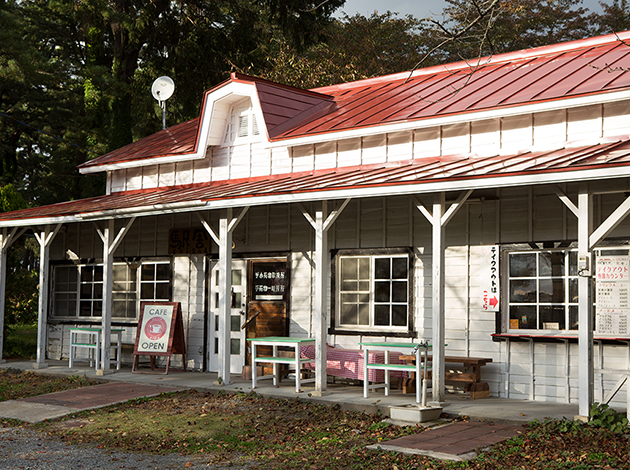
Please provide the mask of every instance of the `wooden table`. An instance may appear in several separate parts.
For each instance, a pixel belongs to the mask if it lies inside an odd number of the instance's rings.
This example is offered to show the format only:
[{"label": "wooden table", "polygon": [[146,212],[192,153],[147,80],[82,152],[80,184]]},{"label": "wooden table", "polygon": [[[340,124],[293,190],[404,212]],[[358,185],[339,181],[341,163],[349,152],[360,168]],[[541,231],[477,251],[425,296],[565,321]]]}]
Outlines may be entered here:
[{"label": "wooden table", "polygon": [[[460,372],[445,372],[445,381],[452,382],[457,382],[466,384],[466,391],[471,392],[471,398],[487,398],[489,395],[489,388],[487,383],[481,382],[481,367],[488,363],[492,362],[491,358],[468,357],[450,356],[444,356],[444,362],[454,364],[462,364],[464,369],[468,369],[470,371]],[[402,355],[398,358],[407,362],[413,364],[416,359],[414,355]],[[430,363],[432,360],[432,356],[428,356],[427,359]],[[431,375],[429,372],[427,379],[431,379]]]},{"label": "wooden table", "polygon": [[[100,360],[100,353],[102,345],[102,327],[75,327],[69,328],[70,338],[69,368],[73,368],[75,352],[77,348],[87,348],[89,351],[90,368],[95,363],[95,370],[99,370]],[[121,361],[121,336],[124,331],[124,328],[111,328],[111,334],[112,340],[116,335],[116,340],[111,342],[111,347],[116,347],[116,359],[110,360],[110,364],[116,364],[116,369],[120,371]],[[84,340],[79,340],[80,335],[89,337]]]},{"label": "wooden table", "polygon": [[[296,393],[301,393],[301,384],[306,383],[312,383],[316,379],[310,379],[302,380],[300,372],[303,364],[307,362],[312,362],[309,358],[301,359],[299,349],[301,345],[315,343],[315,338],[275,337],[262,337],[260,338],[249,338],[246,340],[251,342],[252,350],[252,387],[254,390],[257,386],[257,381],[261,379],[273,378],[274,387],[278,385],[280,381],[280,365],[286,364],[295,366],[295,383]],[[270,376],[257,377],[256,365],[259,363],[273,363],[273,374]],[[272,346],[272,356],[257,356],[257,346]],[[278,347],[286,347],[293,348],[294,352],[294,357],[282,357],[278,355]]]},{"label": "wooden table", "polygon": [[[426,340],[421,342],[411,343],[383,342],[363,342],[359,344],[365,352],[364,363],[364,398],[368,398],[370,389],[385,388],[385,396],[388,396],[391,387],[389,371],[394,370],[401,370],[416,374],[417,377],[421,377],[421,372],[424,371],[424,379],[421,386],[420,380],[416,380],[416,402],[426,407],[427,378],[428,373],[427,358],[428,350],[432,347]],[[410,351],[415,359],[415,364],[394,364],[390,363],[390,352],[395,352],[406,351]],[[371,369],[379,369],[385,371],[385,383],[370,385],[368,371]],[[385,356],[384,363],[369,363],[369,350],[380,350],[385,351]]]}]

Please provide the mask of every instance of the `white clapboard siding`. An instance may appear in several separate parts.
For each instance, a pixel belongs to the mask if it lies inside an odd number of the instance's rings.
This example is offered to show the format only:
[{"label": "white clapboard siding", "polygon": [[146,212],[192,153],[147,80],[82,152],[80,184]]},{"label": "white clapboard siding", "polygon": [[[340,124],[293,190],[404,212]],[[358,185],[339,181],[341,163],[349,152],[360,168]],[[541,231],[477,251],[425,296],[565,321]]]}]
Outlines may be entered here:
[{"label": "white clapboard siding", "polygon": [[566,131],[567,127],[565,110],[558,110],[545,112],[535,114],[533,118],[533,146],[540,147],[548,146],[552,148],[559,145],[566,140]]},{"label": "white clapboard siding", "polygon": [[628,135],[630,132],[630,124],[628,118],[630,114],[630,101],[620,101],[622,102],[608,103],[604,105],[603,116],[603,133],[604,137],[624,135]]},{"label": "white clapboard siding", "polygon": [[339,167],[349,167],[361,165],[361,153],[362,139],[358,138],[354,139],[347,139],[339,141],[337,147],[338,155],[337,160]]},{"label": "white clapboard siding", "polygon": [[167,164],[163,164],[159,166],[159,187],[165,187],[174,186],[176,179],[175,172],[176,164],[172,163]]},{"label": "white clapboard siding", "polygon": [[313,257],[313,252],[308,252],[294,252],[291,256],[290,301],[290,310],[289,315],[290,319],[289,330],[290,335],[301,336],[313,336],[312,316],[314,287],[311,264]]},{"label": "white clapboard siding", "polygon": [[193,161],[193,183],[197,184],[211,182],[211,160],[212,150],[208,149],[208,154],[205,158],[201,160],[197,160]]},{"label": "white clapboard siding", "polygon": [[575,108],[567,110],[567,140],[570,141],[574,140],[595,139],[602,137],[603,130],[602,109],[602,105],[594,105],[592,106]]},{"label": "white clapboard siding", "polygon": [[143,189],[154,188],[158,186],[159,182],[159,165],[151,165],[149,166],[142,167],[142,182],[141,184]]},{"label": "white clapboard siding", "polygon": [[474,153],[484,155],[493,155],[499,153],[501,146],[501,134],[500,119],[494,119],[490,120],[485,120],[471,123],[471,148]]},{"label": "white clapboard siding", "polygon": [[322,169],[335,168],[337,165],[336,156],[337,158],[337,147],[335,142],[328,142],[326,143],[316,144],[314,150],[314,169],[317,170]]},{"label": "white clapboard siding", "polygon": [[[533,117],[530,113],[525,115],[505,117],[501,119],[501,135],[500,139],[501,153],[505,154],[514,153],[524,149],[530,148],[533,144],[533,136],[532,125]],[[473,151],[478,152],[476,146],[473,146]]]},{"label": "white clapboard siding", "polygon": [[303,172],[308,172],[314,170],[314,163],[313,159],[314,145],[305,145],[303,146],[294,147],[291,152],[291,171],[296,173]]},{"label": "white clapboard siding", "polygon": [[387,161],[390,162],[410,160],[413,158],[413,131],[405,131],[403,132],[391,133],[387,135]]}]

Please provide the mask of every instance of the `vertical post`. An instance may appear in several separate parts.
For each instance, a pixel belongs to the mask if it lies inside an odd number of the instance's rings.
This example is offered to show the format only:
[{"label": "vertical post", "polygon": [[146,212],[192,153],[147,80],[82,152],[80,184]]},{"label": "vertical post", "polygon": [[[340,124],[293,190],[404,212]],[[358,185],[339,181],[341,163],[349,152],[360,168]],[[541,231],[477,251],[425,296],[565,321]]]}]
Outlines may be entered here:
[{"label": "vertical post", "polygon": [[113,265],[113,249],[112,249],[114,237],[114,219],[110,219],[106,224],[103,233],[103,284],[102,307],[101,336],[101,354],[100,352],[101,363],[98,368],[97,375],[106,375],[110,373],[111,322],[112,312],[112,287]]},{"label": "vertical post", "polygon": [[327,325],[327,295],[328,267],[328,253],[327,232],[324,227],[324,225],[327,215],[327,201],[322,201],[321,210],[316,211],[315,218],[315,230],[316,232],[315,243],[315,317],[314,330],[316,342],[315,365],[315,393],[321,393],[327,389],[326,377],[327,352],[326,339],[327,333],[326,329]]},{"label": "vertical post", "polygon": [[49,245],[48,241],[50,234],[50,226],[46,226],[44,230],[39,235],[38,239],[40,246],[39,277],[38,325],[36,362],[33,367],[37,369],[48,367],[45,361],[45,352],[47,337],[47,308],[48,304],[49,280],[48,273],[49,269]]},{"label": "vertical post", "polygon": [[445,210],[445,193],[441,192],[434,200],[432,215],[432,268],[433,272],[432,301],[432,332],[433,362],[432,395],[434,403],[441,404],[445,402],[445,365],[444,361],[445,353],[445,320],[444,297],[444,267],[445,231],[441,221]]},{"label": "vertical post", "polygon": [[219,377],[224,385],[230,384],[230,379],[231,365],[230,356],[231,352],[230,348],[231,344],[230,326],[231,312],[231,282],[232,234],[229,229],[229,225],[232,219],[232,209],[228,209],[226,217],[219,219],[219,285],[218,287],[219,297]]},{"label": "vertical post", "polygon": [[593,268],[589,242],[589,236],[592,231],[592,197],[589,193],[587,183],[583,183],[579,188],[578,201],[578,257],[587,261],[586,270],[579,272],[578,291],[578,316],[579,320],[578,337],[579,381],[579,416],[583,419],[588,419],[590,408],[593,402],[594,375],[593,354],[593,326],[591,292],[591,272]]},{"label": "vertical post", "polygon": [[6,287],[6,272],[8,256],[8,239],[7,228],[3,228],[0,234],[0,364],[5,362],[3,358],[4,326],[5,303]]}]

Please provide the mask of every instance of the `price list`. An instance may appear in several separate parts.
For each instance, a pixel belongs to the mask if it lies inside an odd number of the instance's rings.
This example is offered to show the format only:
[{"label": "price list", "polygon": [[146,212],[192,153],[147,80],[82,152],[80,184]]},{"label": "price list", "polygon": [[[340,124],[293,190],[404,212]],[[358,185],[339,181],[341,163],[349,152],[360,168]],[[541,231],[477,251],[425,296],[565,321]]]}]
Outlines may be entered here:
[{"label": "price list", "polygon": [[624,336],[629,334],[630,303],[629,299],[630,287],[630,278],[629,274],[630,258],[626,256],[599,256],[596,260],[596,334]]}]

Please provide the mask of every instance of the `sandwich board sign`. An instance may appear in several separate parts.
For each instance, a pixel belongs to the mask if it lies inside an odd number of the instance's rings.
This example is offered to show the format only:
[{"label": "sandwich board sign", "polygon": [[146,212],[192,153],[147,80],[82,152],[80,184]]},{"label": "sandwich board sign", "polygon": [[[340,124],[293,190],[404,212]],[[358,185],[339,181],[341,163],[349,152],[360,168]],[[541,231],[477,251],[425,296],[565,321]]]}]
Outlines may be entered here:
[{"label": "sandwich board sign", "polygon": [[[186,367],[185,347],[181,309],[181,304],[177,302],[142,302],[134,349],[134,358],[132,372],[136,372],[139,355],[146,355],[150,356],[151,370],[157,373],[167,374],[170,366],[170,359],[172,354],[183,354],[184,371]],[[167,356],[166,369],[158,370],[155,366],[155,360],[156,356]]]}]

